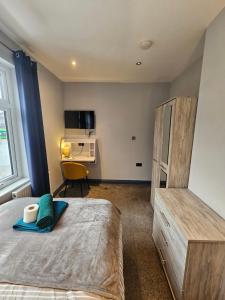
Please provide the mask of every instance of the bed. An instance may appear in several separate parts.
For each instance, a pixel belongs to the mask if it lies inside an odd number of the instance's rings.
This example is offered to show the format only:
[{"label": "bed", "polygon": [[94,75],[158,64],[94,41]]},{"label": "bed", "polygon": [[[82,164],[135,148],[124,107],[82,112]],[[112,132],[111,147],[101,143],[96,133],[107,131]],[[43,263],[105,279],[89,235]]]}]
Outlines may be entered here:
[{"label": "bed", "polygon": [[0,299],[41,300],[48,299],[105,300],[109,299],[124,300],[123,262],[122,255],[122,229],[120,213],[109,201],[101,199],[73,198],[64,198],[63,200],[68,202],[69,206],[51,233],[22,232],[13,230],[12,226],[23,213],[23,209],[26,205],[37,202],[37,198],[19,198],[6,203],[0,206]]}]

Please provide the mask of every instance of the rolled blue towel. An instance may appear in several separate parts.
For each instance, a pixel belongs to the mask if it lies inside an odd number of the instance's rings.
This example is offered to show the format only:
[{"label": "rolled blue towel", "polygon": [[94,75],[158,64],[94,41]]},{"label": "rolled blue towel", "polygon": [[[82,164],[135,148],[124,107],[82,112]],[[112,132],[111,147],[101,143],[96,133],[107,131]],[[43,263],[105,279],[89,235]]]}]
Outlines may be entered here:
[{"label": "rolled blue towel", "polygon": [[42,229],[51,225],[54,223],[54,213],[53,202],[53,198],[51,194],[46,194],[39,198],[39,207],[36,224],[39,227]]},{"label": "rolled blue towel", "polygon": [[13,227],[15,230],[22,231],[31,231],[43,233],[52,231],[58,221],[65,210],[68,206],[68,203],[63,201],[53,201],[54,216],[54,220],[52,224],[44,228],[39,228],[41,227],[37,226],[36,222],[30,223],[24,223],[22,218],[19,220],[17,222]]}]

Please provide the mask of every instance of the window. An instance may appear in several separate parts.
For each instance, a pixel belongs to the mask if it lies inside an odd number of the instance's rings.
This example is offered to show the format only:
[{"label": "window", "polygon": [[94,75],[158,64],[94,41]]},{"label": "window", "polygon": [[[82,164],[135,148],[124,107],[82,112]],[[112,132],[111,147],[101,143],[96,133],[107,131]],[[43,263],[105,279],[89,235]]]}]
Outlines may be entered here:
[{"label": "window", "polygon": [[14,69],[0,62],[0,189],[1,189],[17,180],[20,174],[17,161],[18,155],[16,155],[16,143],[18,142],[16,136],[17,136],[15,127],[18,128],[15,123],[18,119],[16,114],[14,94],[14,86],[13,75]]}]

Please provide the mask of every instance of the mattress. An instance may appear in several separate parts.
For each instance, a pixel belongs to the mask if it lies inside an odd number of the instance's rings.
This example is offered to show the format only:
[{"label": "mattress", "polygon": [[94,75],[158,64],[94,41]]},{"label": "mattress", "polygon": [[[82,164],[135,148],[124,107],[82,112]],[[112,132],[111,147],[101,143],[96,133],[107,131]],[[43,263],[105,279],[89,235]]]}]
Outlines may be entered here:
[{"label": "mattress", "polygon": [[3,300],[14,300],[12,299],[19,300],[47,300],[45,299],[54,300],[105,300],[109,300],[109,297],[108,299],[91,293],[87,293],[82,291],[68,291],[56,289],[40,288],[20,285],[6,284],[0,284],[0,299]]},{"label": "mattress", "polygon": [[[117,233],[113,230],[119,238],[117,245],[116,254],[117,252],[116,263],[114,258],[114,264],[117,264],[119,271],[115,278],[116,278],[116,282],[112,283],[117,286],[119,292],[118,295],[112,297],[107,293],[101,293],[101,288],[99,294],[97,289],[91,290],[87,289],[70,289],[68,288],[64,289],[59,285],[53,287],[38,285],[25,284],[24,282],[10,281],[4,281],[4,276],[0,269],[0,299],[10,299],[23,300],[28,299],[32,300],[53,299],[61,300],[65,299],[88,300],[124,299],[123,265],[122,250],[122,225],[120,221],[119,227],[117,226]],[[73,208],[75,203],[79,207],[85,206],[90,208],[98,205],[103,206],[109,204],[108,200],[98,199],[75,198],[71,199],[65,198],[63,200],[67,201]],[[20,203],[35,203],[35,198],[23,198],[10,201],[12,203],[0,206],[0,217],[6,215],[6,213],[9,209],[13,209],[13,203],[19,203],[13,201],[21,201]],[[58,227],[62,226],[65,221],[66,215],[65,213],[61,220],[59,223]],[[99,222],[101,218],[98,212],[94,218],[94,221]],[[0,231],[4,230],[4,226],[7,227],[5,223],[0,223]],[[0,248],[0,263],[3,261],[1,257],[5,255],[3,250],[1,254],[1,246]],[[83,216],[87,217],[81,209],[82,221],[88,221],[83,219]],[[115,274],[108,274],[107,277],[111,280],[111,275],[113,278]],[[19,212],[13,210],[15,215],[17,218]],[[110,213],[106,219],[111,219]],[[107,243],[111,244],[111,238]],[[1,217],[0,222],[3,221]],[[4,264],[1,266],[5,268]],[[56,228],[54,235],[57,231]],[[78,261],[74,262],[78,264]],[[119,234],[118,233],[118,228],[119,228]],[[5,245],[2,243],[4,248]],[[4,239],[1,240],[4,242]]]}]

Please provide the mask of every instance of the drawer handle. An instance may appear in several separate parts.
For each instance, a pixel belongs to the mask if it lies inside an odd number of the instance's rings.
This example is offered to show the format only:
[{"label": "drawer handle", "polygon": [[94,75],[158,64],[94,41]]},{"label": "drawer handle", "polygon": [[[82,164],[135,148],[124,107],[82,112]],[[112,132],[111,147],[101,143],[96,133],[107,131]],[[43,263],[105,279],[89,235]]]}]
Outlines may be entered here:
[{"label": "drawer handle", "polygon": [[161,249],[159,247],[159,253],[161,262],[164,266],[166,263],[166,261],[163,256]]},{"label": "drawer handle", "polygon": [[161,234],[167,247],[168,247],[168,243],[162,230],[161,229]]},{"label": "drawer handle", "polygon": [[162,217],[164,224],[168,227],[170,227],[170,224],[167,219],[165,215],[161,210],[160,213]]}]

